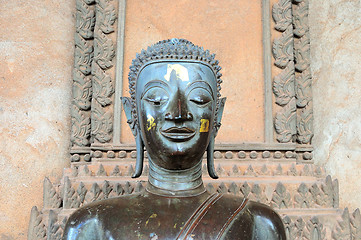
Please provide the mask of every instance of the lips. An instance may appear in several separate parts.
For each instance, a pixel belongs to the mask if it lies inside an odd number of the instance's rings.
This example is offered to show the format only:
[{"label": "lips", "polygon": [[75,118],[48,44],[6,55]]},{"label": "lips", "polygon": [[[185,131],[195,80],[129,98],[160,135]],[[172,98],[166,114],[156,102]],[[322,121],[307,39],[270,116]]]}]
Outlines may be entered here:
[{"label": "lips", "polygon": [[173,141],[186,141],[190,139],[195,135],[195,131],[186,127],[170,127],[169,129],[163,130],[160,131],[163,136]]}]

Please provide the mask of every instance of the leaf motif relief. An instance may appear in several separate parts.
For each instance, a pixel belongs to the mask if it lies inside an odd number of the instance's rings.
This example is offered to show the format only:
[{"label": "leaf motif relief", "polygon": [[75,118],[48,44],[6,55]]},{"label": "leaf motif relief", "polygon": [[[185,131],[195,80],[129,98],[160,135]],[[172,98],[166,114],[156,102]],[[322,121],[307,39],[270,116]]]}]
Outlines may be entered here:
[{"label": "leaf motif relief", "polygon": [[273,194],[271,203],[272,207],[278,208],[280,209],[284,208],[288,208],[290,205],[291,200],[291,196],[284,185],[280,182],[279,182],[276,187],[274,194]]},{"label": "leaf motif relief", "polygon": [[351,216],[352,235],[353,239],[361,239],[361,216],[359,208],[358,210],[357,208]]},{"label": "leaf motif relief", "polygon": [[79,187],[78,185],[77,191],[79,198],[79,199],[81,206],[84,205],[86,195],[88,191],[85,186],[83,182],[80,182]]},{"label": "leaf motif relief", "polygon": [[91,72],[91,67],[93,59],[94,54],[93,51],[93,47],[90,42],[85,40],[82,38],[77,34],[75,36],[75,48],[74,63],[74,67],[80,71],[85,75],[89,75]]},{"label": "leaf motif relief", "polygon": [[342,220],[337,221],[337,223],[332,231],[332,239],[335,240],[348,240],[352,239],[351,232],[351,225],[349,212],[347,208],[346,208],[343,213],[342,216]]},{"label": "leaf motif relief", "polygon": [[83,147],[89,145],[90,141],[90,112],[86,111],[90,109],[91,104],[92,90],[91,76],[90,76],[93,57],[93,43],[92,39],[94,35],[93,33],[95,24],[95,13],[94,11],[95,5],[90,5],[94,3],[94,0],[76,0],[76,22],[75,45],[74,65],[73,76],[73,85],[72,90],[73,96],[71,113],[72,117],[72,125],[71,142],[75,145]]},{"label": "leaf motif relief", "polygon": [[299,116],[297,117],[298,121],[297,124],[297,134],[298,134],[297,138],[298,142],[305,144],[310,143],[313,136],[313,111],[312,102],[309,102],[306,106],[305,108],[301,109],[298,113]]},{"label": "leaf motif relief", "polygon": [[113,41],[104,34],[101,30],[97,29],[95,30],[94,51],[94,58],[96,62],[102,69],[106,70],[112,67],[113,65],[112,61],[115,55],[114,46]]},{"label": "leaf motif relief", "polygon": [[62,200],[57,192],[55,188],[49,179],[49,178],[46,177],[44,180],[43,186],[44,192],[44,198],[43,196],[44,202],[44,207],[47,208],[59,208],[62,202]]},{"label": "leaf motif relief", "polygon": [[112,115],[110,112],[106,112],[97,102],[97,101],[93,100],[92,108],[91,123],[91,135],[100,142],[103,143],[110,141],[112,138],[113,123],[112,119]]},{"label": "leaf motif relief", "polygon": [[72,121],[71,130],[71,142],[76,145],[81,146],[86,146],[89,144],[90,128],[90,112],[84,111],[79,110],[74,104],[71,109],[71,117]]},{"label": "leaf motif relief", "polygon": [[279,2],[274,4],[272,10],[272,15],[274,20],[276,24],[275,29],[282,32],[286,30],[292,22],[292,5],[291,0],[280,0]]},{"label": "leaf motif relief", "polygon": [[306,224],[305,223],[301,217],[297,219],[294,224],[295,224],[295,234],[296,238],[290,238],[290,240],[292,239],[299,240],[304,240],[306,238],[305,229]]},{"label": "leaf motif relief", "polygon": [[79,70],[75,69],[74,68],[73,77],[73,85],[72,90],[73,98],[73,102],[79,109],[84,110],[89,110],[91,105],[92,89],[91,79],[87,76],[84,76]]},{"label": "leaf motif relief", "polygon": [[296,133],[296,107],[295,98],[292,98],[290,102],[286,105],[278,112],[276,113],[275,122],[274,120],[275,128],[275,129],[278,135],[277,136],[277,140],[282,143],[286,143],[291,141],[293,137]]},{"label": "leaf motif relief", "polygon": [[324,204],[324,195],[323,193],[320,189],[316,183],[314,183],[310,188],[310,192],[313,198],[313,202],[319,206],[323,206]]},{"label": "leaf motif relief", "polygon": [[272,49],[273,55],[275,59],[275,63],[274,64],[278,67],[283,69],[284,68],[288,65],[289,61],[293,61],[294,56],[293,54],[294,48],[293,50],[294,46],[293,29],[291,24],[284,33],[282,33],[281,37],[277,38],[274,40]]},{"label": "leaf motif relief", "polygon": [[308,25],[308,17],[309,5],[308,0],[304,0],[298,4],[295,4],[294,6],[293,17],[294,33],[296,37],[301,37],[307,33],[309,28]]},{"label": "leaf motif relief", "polygon": [[323,191],[324,195],[324,202],[326,207],[332,208],[333,206],[333,202],[334,190],[332,184],[332,180],[330,176],[328,175],[326,178],[325,183],[321,185],[321,190]]},{"label": "leaf motif relief", "polygon": [[325,230],[323,226],[317,217],[312,217],[307,223],[306,229],[306,233],[305,235],[307,240],[325,240],[326,231]]},{"label": "leaf motif relief", "polygon": [[295,239],[295,226],[293,222],[292,221],[289,216],[286,215],[282,220],[283,222],[286,234],[286,239]]},{"label": "leaf motif relief", "polygon": [[76,15],[76,32],[80,34],[83,38],[88,39],[89,39],[93,38],[93,34],[95,22],[95,13],[93,9],[87,3],[82,0],[77,0],[76,3],[76,11],[78,12]]},{"label": "leaf motif relief", "polygon": [[112,101],[111,96],[113,95],[114,91],[112,80],[110,76],[108,75],[101,69],[96,65],[94,65],[93,68],[93,76],[92,80],[93,94],[93,99],[94,99],[103,107],[107,106],[108,105],[113,102]]},{"label": "leaf motif relief", "polygon": [[295,84],[294,65],[292,61],[291,60],[287,66],[279,75],[275,76],[273,84],[273,91],[276,97],[276,102],[278,105],[283,106],[289,103],[291,99],[295,96]]},{"label": "leaf motif relief", "polygon": [[69,177],[65,177],[64,182],[64,204],[63,208],[66,209],[77,208],[81,205],[80,204],[79,198],[77,193],[72,186]]},{"label": "leaf motif relief", "polygon": [[114,28],[113,26],[117,17],[116,12],[114,6],[108,1],[110,0],[96,0],[97,4],[96,10],[98,27],[102,30],[101,31],[107,34],[114,32]]},{"label": "leaf motif relief", "polygon": [[55,211],[51,210],[49,211],[48,220],[48,226],[47,235],[47,239],[56,240],[61,240],[62,238],[63,231],[60,225],[60,222],[58,222],[58,215]]},{"label": "leaf motif relief", "polygon": [[312,207],[313,200],[308,188],[307,187],[304,183],[301,183],[294,198],[295,200],[294,206],[297,208],[308,208]]},{"label": "leaf motif relief", "polygon": [[43,213],[40,211],[38,209],[35,205],[33,208],[32,206],[31,213],[29,227],[28,237],[31,239],[45,239],[46,233],[46,229],[45,225],[43,221]]},{"label": "leaf motif relief", "polygon": [[294,45],[295,51],[295,67],[297,71],[302,72],[306,70],[310,65],[310,44],[309,33],[307,32],[304,36],[299,39],[295,39],[295,47]]},{"label": "leaf motif relief", "polygon": [[303,108],[304,107],[308,104],[308,102],[312,100],[312,88],[311,90],[312,84],[312,78],[309,67],[308,69],[307,69],[301,73],[296,73],[296,99],[297,107]]}]

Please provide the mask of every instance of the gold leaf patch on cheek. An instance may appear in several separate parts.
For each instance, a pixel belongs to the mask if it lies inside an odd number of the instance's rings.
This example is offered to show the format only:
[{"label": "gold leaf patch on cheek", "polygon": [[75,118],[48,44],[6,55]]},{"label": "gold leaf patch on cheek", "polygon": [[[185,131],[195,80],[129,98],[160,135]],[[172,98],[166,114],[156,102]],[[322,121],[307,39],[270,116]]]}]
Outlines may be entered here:
[{"label": "gold leaf patch on cheek", "polygon": [[147,131],[150,131],[151,129],[155,129],[156,125],[155,121],[154,123],[155,119],[150,115],[148,115],[147,118]]},{"label": "gold leaf patch on cheek", "polygon": [[200,132],[208,132],[209,130],[209,120],[207,119],[201,119],[201,123]]}]

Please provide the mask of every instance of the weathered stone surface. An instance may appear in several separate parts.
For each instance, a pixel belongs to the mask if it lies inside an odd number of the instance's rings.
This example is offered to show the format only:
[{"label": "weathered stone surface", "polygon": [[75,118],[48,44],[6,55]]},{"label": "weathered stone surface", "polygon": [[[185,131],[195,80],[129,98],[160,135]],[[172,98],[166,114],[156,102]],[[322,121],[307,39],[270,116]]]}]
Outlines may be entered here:
[{"label": "weathered stone surface", "polygon": [[361,99],[360,89],[361,81],[361,70],[360,66],[361,58],[361,11],[361,2],[357,0],[310,0],[311,64],[313,75],[313,86],[315,130],[314,145],[314,158],[317,164],[325,164],[328,173],[334,178],[338,178],[340,185],[340,206],[353,208],[360,207],[361,197],[361,161],[361,125],[360,121],[361,117],[360,105]]},{"label": "weathered stone surface", "polygon": [[49,176],[54,181],[61,177],[62,169],[69,164],[68,157],[68,152],[70,137],[70,109],[72,69],[74,52],[73,45],[75,26],[74,14],[75,10],[75,0],[49,1],[11,1],[1,0],[0,31],[0,158],[0,239],[25,239],[29,221],[29,210],[34,205],[42,206],[42,200],[43,190],[42,183],[45,176]]}]

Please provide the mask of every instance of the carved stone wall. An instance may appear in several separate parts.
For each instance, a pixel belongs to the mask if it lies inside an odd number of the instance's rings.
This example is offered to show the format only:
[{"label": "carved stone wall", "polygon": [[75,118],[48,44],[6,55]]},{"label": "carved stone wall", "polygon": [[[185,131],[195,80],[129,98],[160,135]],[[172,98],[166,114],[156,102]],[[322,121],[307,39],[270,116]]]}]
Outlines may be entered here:
[{"label": "carved stone wall", "polygon": [[[104,144],[92,139],[89,118],[91,113],[92,73],[87,73],[86,66],[91,68],[94,55],[94,38],[86,34],[87,29],[92,29],[91,19],[96,19],[96,1],[59,1],[3,1],[0,17],[0,33],[0,124],[1,139],[0,152],[0,224],[0,239],[26,239],[31,206],[36,205],[31,214],[30,234],[36,234],[40,238],[59,239],[65,217],[73,210],[59,208],[64,200],[64,179],[59,181],[63,168],[69,166],[69,143],[72,138],[71,159],[73,163],[65,172],[74,190],[74,202],[89,202],[93,198],[102,198],[141,190],[143,183],[131,182],[128,176],[132,171],[134,146],[112,147],[111,140]],[[323,236],[327,239],[349,239],[351,233],[355,239],[359,239],[360,213],[354,210],[361,200],[360,192],[359,137],[360,128],[359,93],[360,32],[359,1],[330,0],[309,0],[309,20],[311,44],[312,99],[308,98],[310,79],[306,70],[295,69],[295,94],[297,118],[296,123],[296,133],[286,147],[257,145],[219,146],[216,154],[217,170],[224,179],[223,183],[206,181],[209,190],[226,191],[240,195],[249,192],[249,196],[269,204],[273,202],[281,206],[304,207],[283,219],[292,239],[313,239],[309,236]],[[314,105],[315,136],[311,146],[299,139],[299,127],[301,110],[313,101]],[[330,212],[331,192],[338,192],[336,184],[329,185],[328,174],[339,179],[339,204],[342,209],[350,205],[350,210],[334,209]],[[109,98],[113,102],[102,109],[111,112],[115,102],[116,76],[114,76],[116,54],[112,61],[113,67],[102,70],[110,76],[114,92]],[[116,27],[119,22],[115,20],[113,33],[105,34],[118,52],[115,36],[119,35]],[[306,199],[316,199],[320,204],[305,211],[314,213],[300,217],[310,202]],[[304,36],[301,31],[294,39],[293,55],[297,57],[297,40]],[[302,6],[302,2],[293,1],[292,10],[294,18],[298,7]],[[312,157],[317,164],[326,166],[326,170],[308,165]],[[162,32],[162,26],[155,21],[150,30]],[[254,185],[254,179],[273,180],[265,184]],[[70,137],[70,121],[75,121],[74,128]],[[46,180],[42,189],[41,182],[48,175],[52,183]],[[272,35],[283,34],[271,27]],[[297,184],[288,184],[286,180],[297,180]],[[74,42],[74,32],[81,38]],[[325,218],[335,220],[325,225]],[[301,10],[299,19],[307,16]],[[238,182],[234,181],[235,176],[244,180]],[[272,109],[274,114],[283,106]],[[113,0],[112,3],[117,12],[117,3]],[[281,208],[283,214],[291,208]],[[298,99],[307,99],[302,103],[298,103]],[[285,70],[274,65],[280,72]],[[127,65],[123,70],[127,75]],[[299,74],[304,78],[297,80]],[[79,188],[81,181],[85,186]],[[85,184],[89,180],[92,184]]]},{"label": "carved stone wall", "polygon": [[297,142],[301,144],[311,144],[311,140],[313,136],[313,119],[312,96],[312,77],[310,67],[310,45],[308,15],[309,5],[309,0],[283,0],[273,5],[272,13],[275,24],[275,29],[282,34],[273,41],[273,53],[275,60],[274,65],[283,70],[274,78],[273,85],[273,91],[278,105],[282,107],[276,114],[274,122],[277,135],[277,141],[282,143],[293,142]]},{"label": "carved stone wall", "polygon": [[94,52],[93,42],[94,36],[95,15],[94,6],[95,6],[92,1],[76,1],[76,21],[75,44],[73,80],[73,88],[72,92],[73,98],[71,111],[72,123],[71,139],[72,145],[80,147],[89,146],[90,142],[90,111],[93,88],[92,90],[91,67],[93,62]]},{"label": "carved stone wall", "polygon": [[113,96],[114,90],[114,77],[111,70],[113,69],[114,65],[113,60],[115,55],[114,42],[111,38],[111,35],[114,35],[114,25],[116,18],[116,10],[113,2],[108,0],[96,0],[96,5],[95,10],[96,18],[94,32],[94,60],[92,63],[92,78],[93,94],[91,108],[91,135],[93,144],[103,143],[107,143],[112,140],[113,130],[113,115],[112,104],[114,100]]},{"label": "carved stone wall", "polygon": [[[206,189],[210,192],[230,193],[272,206],[282,216],[287,232],[288,239],[330,239],[334,240],[345,239],[360,239],[361,217],[359,209],[350,214],[348,209],[339,210],[339,185],[337,180],[332,180],[331,176],[325,176],[324,170],[311,164],[296,164],[296,160],[288,154],[283,155],[279,158],[277,163],[271,159],[253,160],[255,153],[249,155],[242,151],[237,153],[229,151],[216,151],[216,171],[222,180],[213,180],[207,176],[207,169],[204,161],[203,172]],[[55,236],[49,239],[57,239],[61,233],[67,218],[74,210],[88,203],[105,199],[139,192],[144,190],[148,171],[147,160],[142,178],[135,181],[129,176],[133,175],[136,152],[128,150],[121,153],[122,161],[117,161],[104,155],[98,154],[98,158],[91,164],[74,163],[71,168],[66,170],[62,184],[52,184],[47,177],[44,181],[44,207],[41,211],[35,207],[32,209],[29,235],[29,239],[45,239],[45,237]],[[261,155],[268,155],[264,151]]]}]

